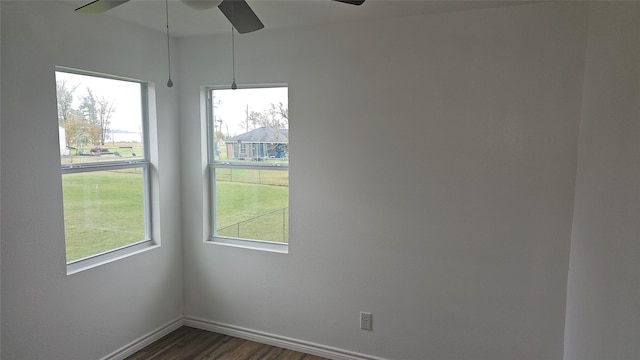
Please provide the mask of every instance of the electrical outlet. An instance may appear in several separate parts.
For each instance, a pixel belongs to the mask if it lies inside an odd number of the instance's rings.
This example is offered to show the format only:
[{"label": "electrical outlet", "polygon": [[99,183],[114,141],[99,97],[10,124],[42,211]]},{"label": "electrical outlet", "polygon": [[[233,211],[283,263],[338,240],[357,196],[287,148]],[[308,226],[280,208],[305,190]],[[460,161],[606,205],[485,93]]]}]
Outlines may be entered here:
[{"label": "electrical outlet", "polygon": [[361,329],[371,331],[372,329],[372,313],[362,312],[360,312],[360,327]]}]

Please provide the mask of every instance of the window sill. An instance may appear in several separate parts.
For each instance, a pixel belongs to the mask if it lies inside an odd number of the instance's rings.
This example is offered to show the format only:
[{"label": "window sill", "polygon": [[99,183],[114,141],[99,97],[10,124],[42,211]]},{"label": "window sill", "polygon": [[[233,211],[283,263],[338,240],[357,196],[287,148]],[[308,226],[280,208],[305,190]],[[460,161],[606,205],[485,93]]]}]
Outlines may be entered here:
[{"label": "window sill", "polygon": [[279,253],[288,254],[288,243],[280,243],[254,240],[242,239],[226,237],[214,237],[204,242],[211,244],[234,247]]},{"label": "window sill", "polygon": [[149,240],[138,243],[86,258],[67,263],[66,269],[67,271],[67,275],[71,275],[109,263],[137,254],[159,247],[160,245],[150,240]]}]

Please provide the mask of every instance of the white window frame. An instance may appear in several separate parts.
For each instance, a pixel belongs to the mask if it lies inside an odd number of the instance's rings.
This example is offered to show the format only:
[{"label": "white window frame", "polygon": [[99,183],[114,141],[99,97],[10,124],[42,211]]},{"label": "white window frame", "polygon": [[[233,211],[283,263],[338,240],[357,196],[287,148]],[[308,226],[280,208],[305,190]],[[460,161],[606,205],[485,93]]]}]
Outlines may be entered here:
[{"label": "white window frame", "polygon": [[[284,170],[289,171],[289,164],[280,163],[278,164],[274,163],[235,161],[221,161],[215,160],[215,138],[214,134],[215,128],[213,122],[214,116],[212,98],[213,91],[228,89],[228,87],[218,86],[212,87],[205,87],[206,117],[208,169],[209,181],[208,179],[209,201],[209,234],[207,242],[214,244],[287,254],[289,250],[289,243],[283,243],[254,239],[220,236],[216,234],[216,173],[215,169],[219,168],[234,169],[266,170]],[[238,89],[253,89],[283,87],[289,88],[289,84],[263,84],[259,85],[250,85],[238,86]],[[238,146],[238,155],[240,155],[240,150],[241,146]],[[290,228],[290,220],[286,225]]]},{"label": "white window frame", "polygon": [[61,177],[67,174],[138,168],[142,170],[143,178],[143,188],[144,228],[145,238],[137,242],[66,263],[67,275],[69,275],[136,254],[160,245],[152,239],[151,198],[151,174],[149,126],[149,83],[140,80],[62,67],[56,67],[54,71],[94,77],[131,82],[140,84],[141,95],[142,125],[143,159],[129,160],[119,160],[88,163],[61,164]]}]

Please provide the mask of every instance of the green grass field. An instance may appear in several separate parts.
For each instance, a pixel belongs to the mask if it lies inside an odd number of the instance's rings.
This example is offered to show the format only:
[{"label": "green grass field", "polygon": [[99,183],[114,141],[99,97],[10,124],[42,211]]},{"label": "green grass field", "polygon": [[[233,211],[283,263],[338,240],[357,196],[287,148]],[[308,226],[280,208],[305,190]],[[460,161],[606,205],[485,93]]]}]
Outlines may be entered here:
[{"label": "green grass field", "polygon": [[219,181],[216,186],[217,196],[216,228],[219,236],[226,236],[282,242],[287,242],[288,236],[288,188],[283,186],[261,185]]},{"label": "green grass field", "polygon": [[69,262],[144,240],[145,236],[144,230],[143,177],[140,168],[116,171],[102,171],[87,173],[67,174],[63,175],[63,182],[65,229],[67,260]]},{"label": "green grass field", "polygon": [[[87,173],[67,174],[62,176],[63,184],[67,263],[144,240],[143,193],[143,178],[141,169],[128,169],[117,171],[100,171]],[[288,243],[288,172],[276,170],[241,170],[217,169],[217,229],[222,229],[217,235],[237,237],[239,227],[241,237]]]}]

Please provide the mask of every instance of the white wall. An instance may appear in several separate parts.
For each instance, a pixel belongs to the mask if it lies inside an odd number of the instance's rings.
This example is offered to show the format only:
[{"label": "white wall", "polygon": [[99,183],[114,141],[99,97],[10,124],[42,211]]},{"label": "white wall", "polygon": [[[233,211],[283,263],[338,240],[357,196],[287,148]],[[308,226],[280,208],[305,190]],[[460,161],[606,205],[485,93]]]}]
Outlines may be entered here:
[{"label": "white wall", "polygon": [[640,57],[640,4],[636,2],[610,4],[598,3],[591,5],[589,37],[586,58],[574,219],[568,289],[567,319],[565,338],[565,360],[595,360],[606,359],[629,360],[640,358],[640,221]]},{"label": "white wall", "polygon": [[[291,253],[284,255],[205,244],[204,158],[198,87],[231,83],[230,36],[183,39],[178,43],[181,115],[185,314],[214,323],[223,323],[390,359],[435,359],[562,359],[566,288],[588,12],[583,4],[541,4],[516,7],[279,31],[266,30],[237,37],[236,67],[238,83],[289,83],[291,124]],[[373,332],[358,330],[359,310],[374,313]]]},{"label": "white wall", "polygon": [[[205,244],[204,149],[198,99],[200,85],[228,84],[232,78],[229,36],[184,39],[178,42],[176,89],[165,88],[165,36],[104,17],[74,17],[71,4],[0,2],[2,98],[0,146],[1,176],[1,358],[6,359],[98,359],[183,314],[189,316],[390,359],[501,359],[563,359],[570,360],[637,359],[640,311],[638,217],[640,81],[640,6],[636,4],[545,4],[291,30],[263,31],[236,37],[238,83],[290,83],[291,128],[291,253],[284,255]],[[55,114],[55,64],[157,81],[158,118],[155,162],[161,248],[71,276],[66,276]],[[358,311],[374,312],[374,332],[358,330]]]},{"label": "white wall", "polygon": [[[2,1],[2,152],[2,232],[2,355],[5,360],[43,359],[68,360],[98,359],[182,315],[182,288],[180,206],[180,183],[177,157],[180,151],[176,117],[178,113],[177,92],[166,88],[166,41],[163,35],[98,16],[81,16],[73,13],[73,5],[48,2],[12,2]],[[59,165],[54,68],[55,64],[158,82],[157,93],[157,126],[151,126],[158,139],[152,144],[157,171],[154,176],[156,224],[162,235],[160,248],[70,276],[65,275],[65,256],[60,169]]]}]

